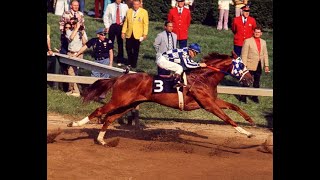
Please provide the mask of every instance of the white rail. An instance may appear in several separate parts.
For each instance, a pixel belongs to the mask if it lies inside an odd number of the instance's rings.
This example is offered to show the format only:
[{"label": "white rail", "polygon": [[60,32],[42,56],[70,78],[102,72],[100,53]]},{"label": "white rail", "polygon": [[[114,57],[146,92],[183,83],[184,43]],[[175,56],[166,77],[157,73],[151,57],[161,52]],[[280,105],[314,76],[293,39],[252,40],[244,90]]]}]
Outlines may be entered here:
[{"label": "white rail", "polygon": [[[230,94],[248,95],[255,96],[273,96],[273,89],[257,88],[238,87],[228,86],[224,86],[218,85],[217,88],[217,93]],[[60,82],[80,83],[85,84],[91,84],[97,80],[102,78],[91,77],[83,76],[71,76],[67,75],[49,74],[48,72],[47,77],[47,81]]]}]

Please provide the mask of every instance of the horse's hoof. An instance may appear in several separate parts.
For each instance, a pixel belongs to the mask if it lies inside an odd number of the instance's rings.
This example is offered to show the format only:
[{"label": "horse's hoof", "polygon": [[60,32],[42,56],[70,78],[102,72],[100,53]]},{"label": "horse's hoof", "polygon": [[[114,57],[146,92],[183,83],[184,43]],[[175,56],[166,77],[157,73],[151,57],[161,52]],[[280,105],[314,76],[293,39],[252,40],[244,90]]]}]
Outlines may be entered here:
[{"label": "horse's hoof", "polygon": [[107,144],[105,143],[100,142],[96,142],[96,144],[101,145],[105,147],[107,147]]},{"label": "horse's hoof", "polygon": [[72,122],[68,124],[67,123],[67,127],[72,127],[73,122]]},{"label": "horse's hoof", "polygon": [[99,145],[105,146],[106,148],[107,145],[108,144],[103,141],[95,140],[95,143]]}]

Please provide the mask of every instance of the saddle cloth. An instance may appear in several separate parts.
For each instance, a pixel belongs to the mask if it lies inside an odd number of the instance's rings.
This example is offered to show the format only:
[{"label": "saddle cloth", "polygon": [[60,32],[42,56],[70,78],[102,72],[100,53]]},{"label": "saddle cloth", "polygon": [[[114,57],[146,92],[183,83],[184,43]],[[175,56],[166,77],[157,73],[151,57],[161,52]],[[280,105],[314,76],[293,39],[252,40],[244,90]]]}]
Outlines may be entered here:
[{"label": "saddle cloth", "polygon": [[[177,93],[177,89],[172,87],[175,85],[174,82],[174,77],[170,76],[171,77],[165,77],[157,75],[153,76],[153,82],[152,93]],[[183,73],[182,79],[182,83],[183,81],[186,86],[187,84],[187,82],[186,75],[187,74]],[[183,92],[183,88],[179,88],[179,91]]]},{"label": "saddle cloth", "polygon": [[177,93],[177,89],[172,87],[175,85],[174,82],[174,78],[172,77],[164,77],[157,75],[156,74],[153,78],[153,82],[152,93]]},{"label": "saddle cloth", "polygon": [[[164,77],[157,75],[153,77],[153,82],[152,93],[178,93],[179,105],[179,109],[182,110],[184,109],[183,89],[182,87],[177,88],[173,88],[174,84],[174,77]],[[184,74],[183,72],[182,81],[186,83],[183,84],[187,85],[187,80],[185,72]]]}]

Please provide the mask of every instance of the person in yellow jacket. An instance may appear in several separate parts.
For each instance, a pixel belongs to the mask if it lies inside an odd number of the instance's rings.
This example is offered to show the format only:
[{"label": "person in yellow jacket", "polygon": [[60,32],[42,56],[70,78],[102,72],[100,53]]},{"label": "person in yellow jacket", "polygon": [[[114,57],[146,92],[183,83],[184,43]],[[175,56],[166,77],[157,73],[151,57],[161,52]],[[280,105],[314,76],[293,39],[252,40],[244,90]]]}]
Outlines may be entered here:
[{"label": "person in yellow jacket", "polygon": [[141,6],[141,1],[139,0],[133,0],[133,7],[128,10],[126,16],[122,29],[122,33],[121,35],[122,39],[126,38],[126,42],[125,44],[128,57],[128,61],[126,65],[130,65],[132,67],[136,69],[139,52],[140,43],[147,38],[148,33],[149,19],[147,10],[143,9]]}]

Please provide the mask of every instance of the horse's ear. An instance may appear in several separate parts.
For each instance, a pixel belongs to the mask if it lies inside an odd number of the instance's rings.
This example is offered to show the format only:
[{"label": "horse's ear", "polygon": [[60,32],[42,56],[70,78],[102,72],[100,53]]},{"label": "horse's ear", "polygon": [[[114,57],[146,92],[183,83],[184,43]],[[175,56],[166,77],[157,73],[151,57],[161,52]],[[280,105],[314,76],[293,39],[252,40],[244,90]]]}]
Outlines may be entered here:
[{"label": "horse's ear", "polygon": [[233,51],[230,53],[233,55],[231,55],[233,59],[237,59],[238,57],[238,55]]}]

